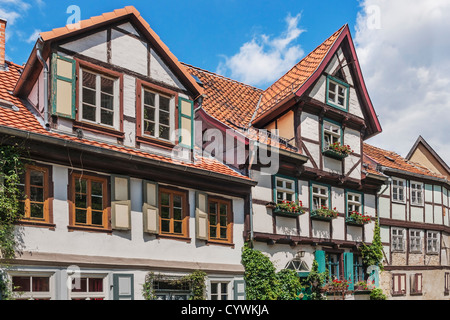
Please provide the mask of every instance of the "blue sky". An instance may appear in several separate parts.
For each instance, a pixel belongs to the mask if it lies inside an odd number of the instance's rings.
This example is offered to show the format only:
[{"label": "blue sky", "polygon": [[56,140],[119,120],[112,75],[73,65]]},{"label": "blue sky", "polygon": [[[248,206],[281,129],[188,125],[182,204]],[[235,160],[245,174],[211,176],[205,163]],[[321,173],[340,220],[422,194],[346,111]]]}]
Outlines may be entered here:
[{"label": "blue sky", "polygon": [[0,17],[8,19],[6,57],[19,65],[25,63],[35,42],[38,32],[64,26],[70,16],[66,9],[71,5],[79,5],[82,20],[129,5],[135,6],[150,25],[180,61],[265,89],[323,41],[345,24],[349,24],[368,90],[383,129],[383,133],[369,140],[370,144],[393,151],[405,156],[420,134],[450,165],[450,151],[448,137],[450,101],[450,38],[447,33],[450,28],[450,0],[394,0],[351,0],[339,1],[325,0],[315,1],[293,0],[198,0],[132,1],[126,2],[117,0],[101,1],[0,0]]}]

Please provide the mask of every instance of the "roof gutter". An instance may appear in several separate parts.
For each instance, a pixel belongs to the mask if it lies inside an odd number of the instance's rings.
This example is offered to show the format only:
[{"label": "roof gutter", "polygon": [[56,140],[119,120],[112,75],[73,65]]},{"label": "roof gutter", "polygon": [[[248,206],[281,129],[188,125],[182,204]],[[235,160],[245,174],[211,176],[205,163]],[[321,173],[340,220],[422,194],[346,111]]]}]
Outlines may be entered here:
[{"label": "roof gutter", "polygon": [[43,143],[47,143],[76,150],[85,151],[113,157],[128,161],[134,161],[149,165],[172,169],[182,172],[186,172],[201,175],[206,177],[219,179],[242,184],[249,186],[254,186],[258,183],[256,181],[230,176],[201,169],[186,166],[171,164],[163,161],[151,159],[139,156],[127,154],[125,153],[84,144],[73,141],[40,134],[8,127],[0,126],[0,134],[5,134],[25,139]]},{"label": "roof gutter", "polygon": [[409,172],[404,170],[396,169],[384,166],[380,166],[380,170],[384,173],[385,172],[389,172],[407,175],[412,176],[418,178],[425,179],[445,184],[450,185],[450,181],[446,179],[431,176],[420,174]]}]

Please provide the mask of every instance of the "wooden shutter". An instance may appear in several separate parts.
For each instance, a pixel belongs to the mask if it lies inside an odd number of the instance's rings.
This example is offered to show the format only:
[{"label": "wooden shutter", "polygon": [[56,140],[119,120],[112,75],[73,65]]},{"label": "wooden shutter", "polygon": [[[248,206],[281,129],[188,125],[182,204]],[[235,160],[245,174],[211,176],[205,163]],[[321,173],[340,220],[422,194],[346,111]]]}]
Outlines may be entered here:
[{"label": "wooden shutter", "polygon": [[132,274],[114,274],[113,277],[113,296],[114,300],[134,300],[134,275]]},{"label": "wooden shutter", "polygon": [[353,253],[349,252],[344,252],[344,276],[347,281],[350,281],[348,290],[354,290],[355,279],[354,278],[353,258]]},{"label": "wooden shutter", "polygon": [[325,251],[320,250],[316,250],[315,253],[315,260],[317,261],[318,265],[318,272],[325,272],[326,268]]},{"label": "wooden shutter", "polygon": [[159,234],[159,220],[158,197],[158,184],[154,182],[147,181],[143,180],[143,206],[142,210],[143,214],[143,218],[144,232],[151,234]]},{"label": "wooden shutter", "polygon": [[182,98],[179,98],[179,144],[180,146],[192,149],[194,146],[194,105],[193,101]]},{"label": "wooden shutter", "polygon": [[208,227],[208,197],[206,193],[196,192],[196,211],[195,215],[196,221],[196,238],[200,240],[208,240],[208,234],[209,236]]},{"label": "wooden shutter", "polygon": [[243,280],[235,280],[234,283],[234,300],[245,300],[245,281]]},{"label": "wooden shutter", "polygon": [[393,294],[396,295],[404,295],[406,292],[406,274],[394,274],[393,277]]},{"label": "wooden shutter", "polygon": [[116,230],[131,230],[131,210],[130,187],[130,181],[129,177],[113,175],[111,178],[111,218],[112,228]]},{"label": "wooden shutter", "polygon": [[76,64],[75,60],[60,56],[54,53],[52,57],[52,85],[51,94],[52,114],[68,118],[75,119],[76,115]]},{"label": "wooden shutter", "polygon": [[422,275],[421,273],[418,273],[410,275],[410,288],[411,294],[421,294],[422,292]]}]

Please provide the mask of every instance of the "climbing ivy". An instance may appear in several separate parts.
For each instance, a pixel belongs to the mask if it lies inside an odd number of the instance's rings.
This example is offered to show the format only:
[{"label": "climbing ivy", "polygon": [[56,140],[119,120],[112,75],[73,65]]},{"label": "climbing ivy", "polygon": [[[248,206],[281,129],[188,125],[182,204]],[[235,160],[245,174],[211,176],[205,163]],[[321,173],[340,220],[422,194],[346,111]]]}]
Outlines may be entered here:
[{"label": "climbing ivy", "polygon": [[277,273],[275,267],[268,257],[261,252],[253,249],[246,244],[243,249],[242,256],[242,263],[245,269],[244,278],[246,285],[246,296],[247,300],[292,300],[297,299],[302,289],[302,286],[298,277],[294,271],[290,270],[282,270]]},{"label": "climbing ivy", "polygon": [[314,260],[312,266],[311,270],[305,282],[309,285],[309,290],[308,299],[313,300],[326,300],[325,296],[322,292],[322,287],[326,282],[328,278],[328,269],[324,272],[318,272],[319,266],[317,260]]},{"label": "climbing ivy", "polygon": [[18,185],[20,182],[20,177],[23,173],[25,169],[25,165],[22,159],[23,150],[19,146],[5,145],[0,145],[0,299],[7,300],[11,298],[10,285],[5,271],[9,267],[6,261],[13,259],[15,255],[17,244],[15,236],[15,224],[21,219],[23,214],[20,205],[20,200],[24,196]]},{"label": "climbing ivy", "polygon": [[380,269],[380,271],[383,271],[383,267],[382,263],[383,257],[383,248],[381,240],[380,231],[380,227],[377,219],[375,222],[374,234],[373,239],[371,245],[366,245],[364,242],[360,248],[363,264],[366,269],[371,266],[378,266]]}]

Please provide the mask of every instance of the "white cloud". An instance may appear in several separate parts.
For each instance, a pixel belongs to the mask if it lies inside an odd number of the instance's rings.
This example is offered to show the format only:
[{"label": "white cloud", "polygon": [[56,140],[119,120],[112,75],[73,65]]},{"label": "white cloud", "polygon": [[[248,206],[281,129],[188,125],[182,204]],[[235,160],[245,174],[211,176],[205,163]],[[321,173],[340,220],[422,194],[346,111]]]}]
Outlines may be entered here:
[{"label": "white cloud", "polygon": [[40,29],[35,29],[33,33],[26,39],[25,38],[25,42],[29,43],[33,43],[36,42],[40,35],[41,31]]},{"label": "white cloud", "polygon": [[[450,164],[450,155],[449,140],[447,134],[450,117],[450,58],[448,54],[450,47],[450,38],[447,33],[450,28],[450,0],[418,0],[413,2],[406,0],[363,0],[361,4],[362,8],[357,20],[356,33],[354,39],[367,87],[384,132],[367,142],[396,152],[405,156],[419,135],[423,136],[445,161]],[[372,22],[379,21],[378,25]]]},{"label": "white cloud", "polygon": [[304,53],[300,46],[295,44],[295,42],[304,30],[299,28],[300,14],[294,16],[288,15],[285,20],[287,25],[286,30],[280,35],[274,38],[264,34],[256,36],[250,41],[242,45],[238,53],[230,57],[224,57],[225,61],[220,63],[217,70],[217,73],[230,76],[232,78],[254,86],[270,84],[275,81],[291,68],[303,57]]}]

